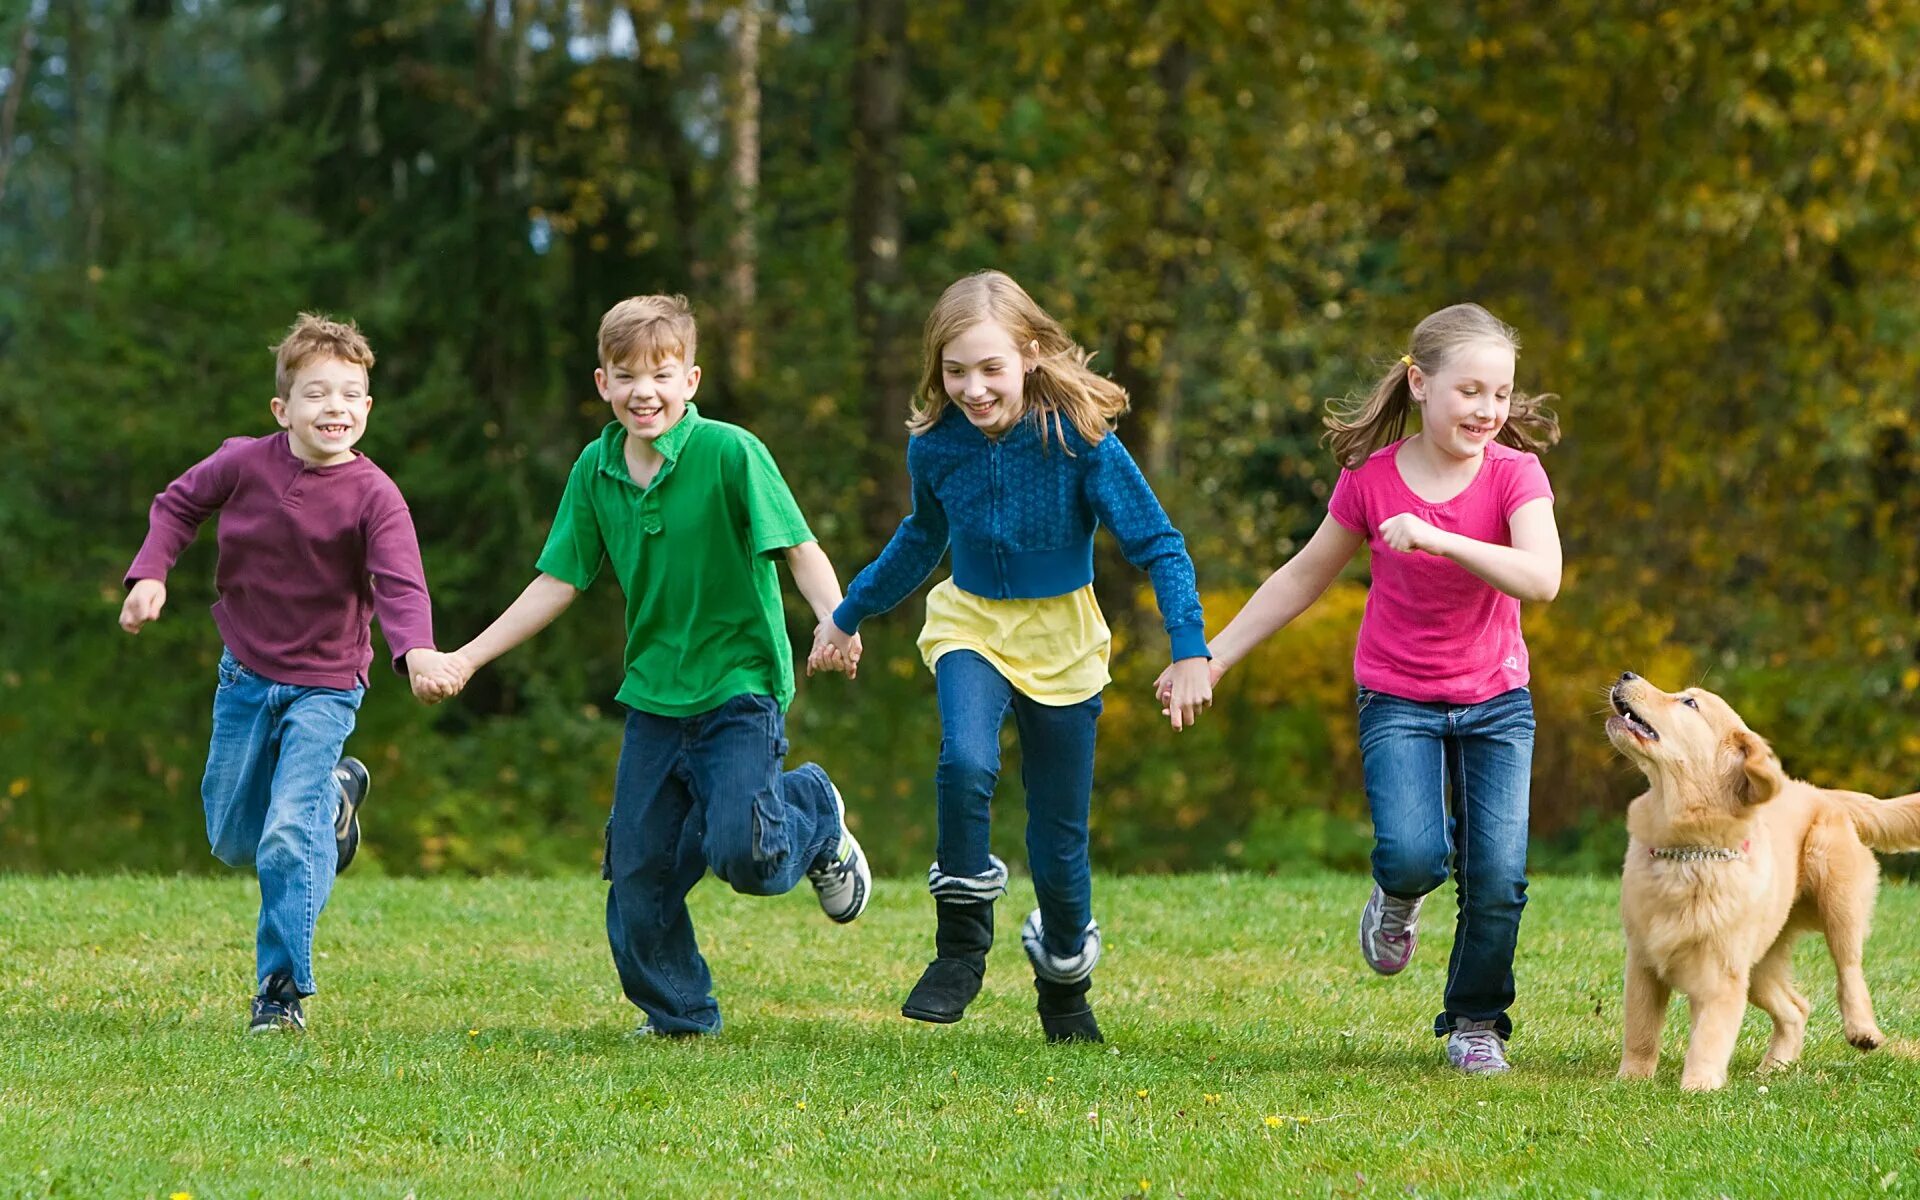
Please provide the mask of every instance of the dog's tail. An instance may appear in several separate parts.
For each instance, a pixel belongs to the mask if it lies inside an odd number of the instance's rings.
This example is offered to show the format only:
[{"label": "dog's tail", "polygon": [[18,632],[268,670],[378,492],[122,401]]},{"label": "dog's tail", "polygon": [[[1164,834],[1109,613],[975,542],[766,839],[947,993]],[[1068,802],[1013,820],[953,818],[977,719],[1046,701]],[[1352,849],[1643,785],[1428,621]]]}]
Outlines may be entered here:
[{"label": "dog's tail", "polygon": [[1920,851],[1920,792],[1883,800],[1862,793],[1842,792],[1841,796],[1863,841],[1873,849],[1883,851]]}]

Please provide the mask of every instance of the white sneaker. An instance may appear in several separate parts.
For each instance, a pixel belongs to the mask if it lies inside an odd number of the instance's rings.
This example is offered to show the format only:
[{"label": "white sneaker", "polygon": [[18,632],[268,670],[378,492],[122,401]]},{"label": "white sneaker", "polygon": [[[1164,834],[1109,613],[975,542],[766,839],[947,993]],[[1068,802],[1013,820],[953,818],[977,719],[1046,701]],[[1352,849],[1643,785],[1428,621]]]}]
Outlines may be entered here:
[{"label": "white sneaker", "polygon": [[1389,896],[1376,884],[1362,913],[1359,925],[1359,941],[1364,959],[1373,970],[1383,975],[1397,974],[1408,965],[1417,945],[1419,911],[1424,898],[1407,900]]},{"label": "white sneaker", "polygon": [[1512,1068],[1505,1055],[1505,1043],[1494,1027],[1494,1021],[1471,1021],[1461,1018],[1456,1020],[1455,1030],[1448,1036],[1446,1050],[1449,1063],[1458,1070],[1471,1075],[1484,1075],[1504,1073]]},{"label": "white sneaker", "polygon": [[867,906],[872,887],[871,870],[860,845],[846,824],[844,800],[836,787],[829,783],[840,820],[841,836],[837,851],[820,859],[806,874],[827,917],[838,923],[849,923],[858,918]]}]

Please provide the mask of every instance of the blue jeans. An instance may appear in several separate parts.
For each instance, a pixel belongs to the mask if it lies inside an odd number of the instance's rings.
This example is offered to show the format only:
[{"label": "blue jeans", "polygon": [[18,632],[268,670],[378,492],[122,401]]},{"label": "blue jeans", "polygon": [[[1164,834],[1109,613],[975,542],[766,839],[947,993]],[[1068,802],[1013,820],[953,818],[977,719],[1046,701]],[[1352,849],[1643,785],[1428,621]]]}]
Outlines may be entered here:
[{"label": "blue jeans", "polygon": [[332,772],[354,726],[365,687],[344,690],[277,683],[241,665],[228,650],[220,660],[213,710],[213,729],[202,788],[207,831],[214,855],[230,866],[254,865],[262,892],[256,944],[257,980],[286,971],[302,996],[313,994],[312,947],[317,919],[330,894],[338,862],[334,825],[340,794]]},{"label": "blue jeans", "polygon": [[1091,915],[1089,820],[1097,720],[1103,708],[1099,695],[1069,706],[1045,706],[1018,692],[981,654],[957,649],[939,657],[935,673],[943,734],[937,771],[938,836],[937,857],[942,873],[975,877],[989,872],[990,801],[1000,770],[1000,732],[1010,706],[1019,732],[1028,811],[1026,849],[1049,954],[1067,959],[1081,952]]},{"label": "blue jeans", "polygon": [[698,949],[686,898],[708,869],[740,894],[779,895],[790,891],[821,856],[838,849],[842,830],[833,788],[825,771],[813,763],[783,772],[788,746],[781,707],[768,696],[740,695],[707,712],[677,719],[629,709],[608,828],[603,874],[610,882],[606,913],[609,942],[625,994],[660,1033],[715,1032],[722,1026],[708,967]]},{"label": "blue jeans", "polygon": [[1435,1020],[1436,1035],[1451,1033],[1455,1018],[1494,1021],[1503,1037],[1512,1032],[1508,1010],[1515,996],[1513,968],[1518,929],[1525,902],[1530,770],[1535,725],[1530,694],[1523,686],[1474,705],[1418,702],[1362,688],[1359,694],[1359,737],[1366,787],[1377,838],[1372,858],[1374,880],[1386,893],[1403,898],[1421,897],[1444,884],[1451,866],[1457,889],[1457,924],[1445,988],[1445,1009]]}]

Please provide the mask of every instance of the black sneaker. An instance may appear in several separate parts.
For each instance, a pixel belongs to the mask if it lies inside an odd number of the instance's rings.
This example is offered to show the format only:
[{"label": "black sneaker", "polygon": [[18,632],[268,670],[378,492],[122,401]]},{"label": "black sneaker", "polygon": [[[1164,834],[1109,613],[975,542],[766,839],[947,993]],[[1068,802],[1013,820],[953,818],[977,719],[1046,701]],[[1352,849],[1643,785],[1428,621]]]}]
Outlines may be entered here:
[{"label": "black sneaker", "polygon": [[290,975],[284,972],[274,972],[262,983],[260,991],[253,999],[248,1031],[249,1035],[283,1031],[292,1032],[304,1032],[306,1025],[299,995],[295,989]]},{"label": "black sneaker", "polygon": [[337,846],[336,874],[347,869],[355,856],[360,840],[359,810],[370,790],[370,775],[364,764],[355,757],[342,757],[334,769],[333,776],[340,793],[340,802],[334,821]]}]

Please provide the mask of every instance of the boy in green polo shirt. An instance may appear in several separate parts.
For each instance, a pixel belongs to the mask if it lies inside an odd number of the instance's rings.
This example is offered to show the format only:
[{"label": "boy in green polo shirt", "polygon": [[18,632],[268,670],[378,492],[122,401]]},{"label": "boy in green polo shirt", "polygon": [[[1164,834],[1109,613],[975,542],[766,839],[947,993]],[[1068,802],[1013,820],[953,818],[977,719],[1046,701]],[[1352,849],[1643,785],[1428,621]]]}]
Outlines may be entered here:
[{"label": "boy in green polo shirt", "polygon": [[[647,296],[621,301],[601,321],[595,382],[616,420],[577,458],[531,584],[489,628],[449,658],[453,678],[438,698],[459,690],[475,670],[545,628],[610,563],[626,597],[626,671],[617,697],[628,709],[606,846],[607,932],[625,993],[647,1016],[642,1032],[676,1036],[716,1032],[722,1022],[684,900],[708,868],[740,893],[778,896],[808,878],[829,918],[844,924],[860,916],[871,892],[871,872],[858,842],[845,825],[844,804],[824,769],[812,763],[784,771],[784,712],[794,693],[794,676],[775,559],[783,556],[822,629],[842,597],[834,567],[817,544],[765,445],[742,428],[702,417],[690,401],[699,383],[695,321],[683,296]],[[860,648],[841,656],[817,633],[809,664],[854,673]]]}]

